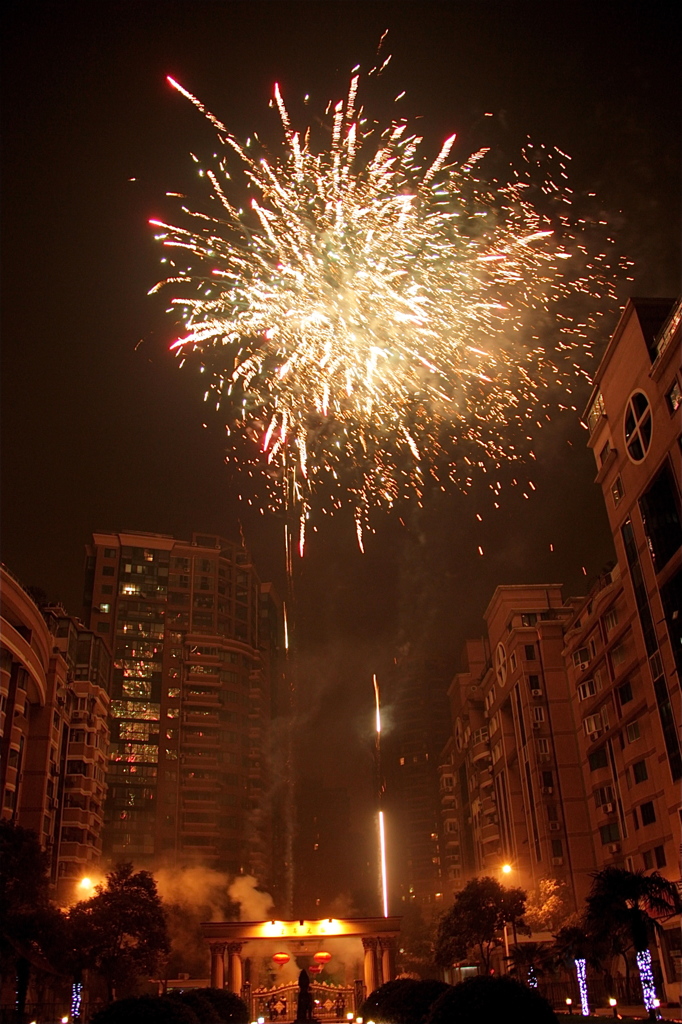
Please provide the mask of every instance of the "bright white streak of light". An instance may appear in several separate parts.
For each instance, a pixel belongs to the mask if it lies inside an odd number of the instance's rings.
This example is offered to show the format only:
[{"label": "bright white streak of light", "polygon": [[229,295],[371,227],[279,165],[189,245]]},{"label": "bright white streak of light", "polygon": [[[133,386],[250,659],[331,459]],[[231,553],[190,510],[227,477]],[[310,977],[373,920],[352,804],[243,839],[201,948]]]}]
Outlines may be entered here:
[{"label": "bright white streak of light", "polygon": [[381,733],[381,721],[380,704],[379,689],[376,675],[373,675],[373,683],[375,696],[376,714],[376,731],[378,737]]},{"label": "bright white streak of light", "polygon": [[383,811],[379,811],[379,829],[380,843],[381,861],[382,883],[383,909],[384,917],[388,918],[388,899],[387,878],[385,833],[384,822],[384,816]]}]

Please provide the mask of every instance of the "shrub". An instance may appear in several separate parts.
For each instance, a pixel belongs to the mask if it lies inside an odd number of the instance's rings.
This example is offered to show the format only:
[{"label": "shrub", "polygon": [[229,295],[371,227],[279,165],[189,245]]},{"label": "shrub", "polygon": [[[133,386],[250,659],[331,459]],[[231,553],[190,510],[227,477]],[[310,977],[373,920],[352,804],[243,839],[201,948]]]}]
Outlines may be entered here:
[{"label": "shrub", "polygon": [[180,1002],[184,1005],[189,1007],[196,1016],[200,1024],[221,1024],[222,1019],[212,1002],[205,995],[201,990],[193,989],[188,989],[183,991],[176,991],[169,993],[169,997]]},{"label": "shrub", "polygon": [[360,1012],[365,1020],[372,1020],[380,1024],[422,1024],[434,1002],[452,987],[443,982],[431,980],[397,979],[383,985],[372,993],[364,1003]]},{"label": "shrub", "polygon": [[200,1024],[198,1017],[190,1008],[177,998],[165,997],[140,996],[115,1001],[95,1014],[90,1024]]},{"label": "shrub", "polygon": [[207,987],[193,990],[195,994],[201,996],[211,1004],[216,1012],[219,1019],[227,1024],[249,1024],[249,1015],[246,1003],[236,994],[226,990]]},{"label": "shrub", "polygon": [[558,1024],[558,1020],[550,1004],[537,992],[506,976],[499,977],[479,976],[465,981],[444,992],[433,1005],[426,1024],[450,1024],[455,1021],[459,1024],[485,1024],[489,1021],[502,1021],[506,1024]]}]

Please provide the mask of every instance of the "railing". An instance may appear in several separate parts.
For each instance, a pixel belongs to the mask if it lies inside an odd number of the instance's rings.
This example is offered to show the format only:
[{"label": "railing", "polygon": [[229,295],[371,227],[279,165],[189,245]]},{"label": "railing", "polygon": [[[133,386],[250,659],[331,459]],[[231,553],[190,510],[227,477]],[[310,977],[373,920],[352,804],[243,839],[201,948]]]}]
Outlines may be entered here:
[{"label": "railing", "polygon": [[[255,989],[252,993],[253,1008],[252,1019],[263,1017],[266,1021],[294,1021],[297,1014],[298,986],[295,982],[268,989]],[[313,1017],[319,1021],[328,1021],[343,1020],[349,1012],[355,1013],[355,995],[353,987],[346,987],[311,983],[310,992],[314,1002]]]}]

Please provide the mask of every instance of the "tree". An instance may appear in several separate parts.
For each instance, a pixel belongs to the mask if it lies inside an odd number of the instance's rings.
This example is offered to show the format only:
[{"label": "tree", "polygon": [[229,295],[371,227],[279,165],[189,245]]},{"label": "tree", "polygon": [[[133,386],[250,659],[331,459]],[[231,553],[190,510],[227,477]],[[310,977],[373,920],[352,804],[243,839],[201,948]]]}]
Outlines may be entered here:
[{"label": "tree", "polygon": [[533,932],[544,931],[555,933],[562,927],[570,913],[568,898],[568,886],[566,882],[552,877],[546,877],[540,879],[535,890],[529,894],[524,915],[525,922]]},{"label": "tree", "polygon": [[436,941],[436,962],[443,967],[450,967],[455,961],[464,960],[471,952],[478,958],[487,975],[489,971],[493,951],[502,944],[502,932],[505,925],[511,923],[515,929],[519,927],[524,928],[523,916],[525,907],[526,893],[521,888],[505,888],[494,877],[473,878],[457,895],[453,906],[444,914],[439,923]]},{"label": "tree", "polygon": [[16,1004],[20,1019],[23,1013],[32,970],[44,976],[56,973],[52,964],[60,958],[60,940],[63,935],[64,917],[58,909],[51,904],[49,897],[48,855],[42,850],[36,833],[1,818],[0,823],[0,966],[3,977],[12,974],[16,987]]},{"label": "tree", "polygon": [[147,871],[134,872],[132,864],[119,864],[107,877],[106,887],[98,886],[94,897],[72,907],[69,916],[75,949],[81,953],[81,966],[96,970],[106,981],[110,1000],[114,999],[116,990],[124,981],[134,981],[138,976],[158,974],[169,947],[165,917],[153,876]]},{"label": "tree", "polygon": [[552,968],[553,964],[549,944],[541,942],[527,942],[520,944],[515,944],[510,948],[508,962],[510,966],[509,973],[523,981],[533,988],[537,988],[537,977]]},{"label": "tree", "polygon": [[556,963],[562,965],[569,974],[575,968],[581,1002],[581,1011],[584,1017],[589,1015],[589,1007],[586,969],[587,965],[597,968],[601,967],[601,952],[597,942],[581,927],[576,925],[563,927],[554,937],[552,952]]},{"label": "tree", "polygon": [[587,899],[586,922],[590,931],[597,939],[604,938],[611,932],[626,938],[634,948],[642,989],[644,1004],[651,1017],[655,1018],[657,1012],[655,1004],[656,996],[655,985],[651,965],[650,940],[656,930],[662,930],[661,922],[682,911],[682,901],[675,885],[656,872],[647,875],[640,871],[632,872],[612,865],[594,874],[592,887]]},{"label": "tree", "polygon": [[427,1016],[431,1007],[440,996],[451,987],[444,982],[435,980],[398,979],[386,983],[374,991],[363,1004],[360,1011],[364,1020],[371,1020],[384,1024],[421,1024]]},{"label": "tree", "polygon": [[421,909],[416,904],[407,904],[404,909],[404,915],[401,922],[400,940],[397,956],[398,973],[411,975],[417,979],[438,977],[438,970],[435,964],[434,955],[435,921],[425,922]]}]

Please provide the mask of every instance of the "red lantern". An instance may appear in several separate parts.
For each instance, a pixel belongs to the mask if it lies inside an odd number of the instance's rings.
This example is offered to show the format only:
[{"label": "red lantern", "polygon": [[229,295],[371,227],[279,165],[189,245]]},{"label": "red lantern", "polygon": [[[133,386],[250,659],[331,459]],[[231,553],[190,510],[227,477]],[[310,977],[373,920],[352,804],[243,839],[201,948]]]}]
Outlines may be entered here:
[{"label": "red lantern", "polygon": [[325,951],[321,951],[317,952],[313,955],[313,960],[317,963],[321,965],[326,965],[332,958],[332,954]]},{"label": "red lantern", "polygon": [[289,962],[290,958],[289,954],[285,952],[279,952],[272,955],[272,960],[281,968]]}]

